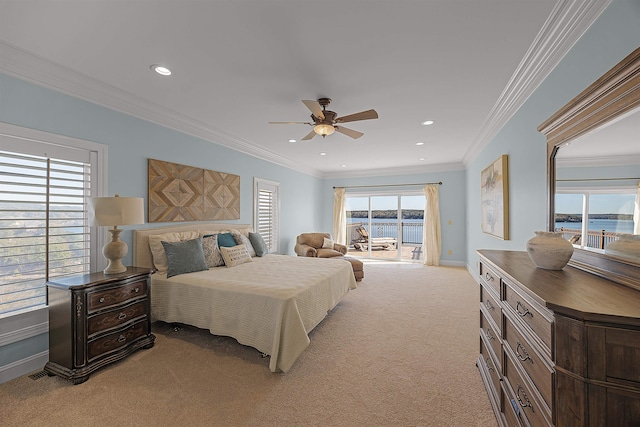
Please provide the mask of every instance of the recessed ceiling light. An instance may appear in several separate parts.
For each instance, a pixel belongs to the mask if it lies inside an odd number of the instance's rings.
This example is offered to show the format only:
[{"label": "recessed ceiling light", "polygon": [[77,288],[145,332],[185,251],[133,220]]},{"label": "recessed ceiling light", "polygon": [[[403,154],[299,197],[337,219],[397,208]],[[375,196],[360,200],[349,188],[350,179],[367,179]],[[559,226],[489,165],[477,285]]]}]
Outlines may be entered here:
[{"label": "recessed ceiling light", "polygon": [[426,159],[424,158],[419,158],[419,161],[423,161]]},{"label": "recessed ceiling light", "polygon": [[342,164],[342,165],[340,166],[344,168],[348,166],[346,164]]},{"label": "recessed ceiling light", "polygon": [[326,156],[327,153],[325,152],[321,152],[320,155],[322,156]]},{"label": "recessed ceiling light", "polygon": [[157,73],[164,76],[168,76],[172,74],[171,70],[163,66],[156,64],[155,64],[150,67],[150,68]]},{"label": "recessed ceiling light", "polygon": [[435,123],[434,122],[433,120],[426,120],[428,121],[423,121],[421,124],[425,126],[431,125]]},{"label": "recessed ceiling light", "polygon": [[419,146],[424,145],[424,142],[417,142],[415,145]]},{"label": "recessed ceiling light", "polygon": [[295,139],[289,139],[289,142],[294,143],[298,141]]}]

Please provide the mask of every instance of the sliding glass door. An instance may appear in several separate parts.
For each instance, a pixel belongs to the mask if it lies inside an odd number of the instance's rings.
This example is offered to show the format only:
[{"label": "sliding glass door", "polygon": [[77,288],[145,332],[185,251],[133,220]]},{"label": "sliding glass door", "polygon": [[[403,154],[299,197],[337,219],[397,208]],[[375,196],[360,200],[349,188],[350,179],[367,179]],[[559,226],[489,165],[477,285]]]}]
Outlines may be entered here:
[{"label": "sliding glass door", "polygon": [[422,232],[424,213],[425,196],[415,193],[391,194],[347,195],[346,200],[347,229],[346,233],[350,256],[363,257],[385,260],[419,261],[422,251]]}]

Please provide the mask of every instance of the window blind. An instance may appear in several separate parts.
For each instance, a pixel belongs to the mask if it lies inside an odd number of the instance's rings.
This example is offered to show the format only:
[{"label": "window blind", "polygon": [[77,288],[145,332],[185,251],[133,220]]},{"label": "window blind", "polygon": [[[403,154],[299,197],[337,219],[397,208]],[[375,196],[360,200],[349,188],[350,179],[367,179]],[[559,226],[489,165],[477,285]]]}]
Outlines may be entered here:
[{"label": "window blind", "polygon": [[90,228],[88,223],[86,202],[90,192],[91,165],[87,162],[5,151],[0,151],[0,246],[2,250],[0,256],[0,316],[23,309],[46,304],[46,281],[58,277],[90,272]]},{"label": "window blind", "polygon": [[256,213],[255,224],[256,232],[260,234],[264,240],[270,252],[277,252],[278,248],[279,235],[278,222],[279,212],[278,192],[279,184],[263,180],[256,179],[256,198],[255,202],[256,208]]}]

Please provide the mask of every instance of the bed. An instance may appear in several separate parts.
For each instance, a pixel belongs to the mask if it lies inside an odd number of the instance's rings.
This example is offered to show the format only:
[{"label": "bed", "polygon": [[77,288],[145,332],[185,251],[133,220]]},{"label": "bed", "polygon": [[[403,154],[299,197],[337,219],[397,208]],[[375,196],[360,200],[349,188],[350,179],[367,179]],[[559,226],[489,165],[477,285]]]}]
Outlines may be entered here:
[{"label": "bed", "polygon": [[[229,268],[224,266],[168,277],[166,272],[159,271],[152,275],[151,304],[152,320],[185,324],[208,330],[213,334],[233,337],[240,343],[254,348],[270,357],[269,369],[273,372],[287,372],[310,343],[309,334],[356,284],[350,263],[339,259],[324,259],[268,254],[261,257],[252,257],[251,261]],[[196,232],[200,235],[234,229],[244,234],[251,230],[249,225],[202,222],[203,223],[133,230],[133,262],[135,266],[155,268],[154,260],[149,241],[158,241],[158,236],[170,233],[191,233]]]}]

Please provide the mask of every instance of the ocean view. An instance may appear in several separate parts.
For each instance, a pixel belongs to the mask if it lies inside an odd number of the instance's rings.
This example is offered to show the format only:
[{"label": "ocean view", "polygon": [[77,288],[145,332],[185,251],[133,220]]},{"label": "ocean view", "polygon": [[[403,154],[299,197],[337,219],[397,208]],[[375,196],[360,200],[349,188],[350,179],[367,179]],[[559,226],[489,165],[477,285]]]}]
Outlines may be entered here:
[{"label": "ocean view", "polygon": [[[633,233],[633,220],[598,219],[592,219],[594,220],[589,220],[588,229],[592,231],[598,231],[602,230],[619,233]],[[555,224],[556,229],[563,228],[580,230],[582,226],[581,222],[557,222]]]}]

